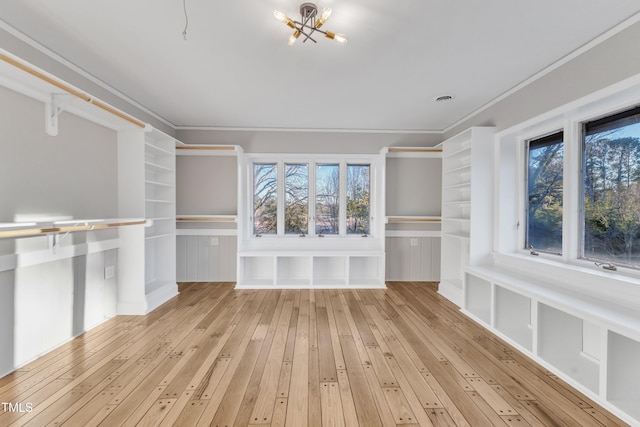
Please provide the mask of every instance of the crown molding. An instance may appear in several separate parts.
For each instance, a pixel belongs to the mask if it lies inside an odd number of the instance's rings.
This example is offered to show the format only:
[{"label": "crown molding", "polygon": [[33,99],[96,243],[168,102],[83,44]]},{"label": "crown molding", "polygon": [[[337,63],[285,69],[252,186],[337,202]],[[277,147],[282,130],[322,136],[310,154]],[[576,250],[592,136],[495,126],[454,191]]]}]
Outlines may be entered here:
[{"label": "crown molding", "polygon": [[443,134],[448,132],[510,96],[576,58],[640,21],[640,12],[638,12],[575,50],[531,76],[479,108],[460,119],[442,130]]},{"label": "crown molding", "polygon": [[84,78],[88,80],[134,107],[147,114],[166,125],[175,130],[175,125],[163,117],[123,93],[60,55],[49,48],[43,45],[9,24],[0,18],[0,29],[4,31],[23,42],[29,46],[52,59]]},{"label": "crown molding", "polygon": [[235,127],[213,126],[181,126],[179,125],[174,127],[176,131],[185,130],[208,131],[235,131],[258,132],[294,132],[317,133],[359,133],[382,134],[429,134],[440,135],[444,132],[440,130],[418,130],[396,129],[361,129],[339,128],[298,128],[276,127]]}]

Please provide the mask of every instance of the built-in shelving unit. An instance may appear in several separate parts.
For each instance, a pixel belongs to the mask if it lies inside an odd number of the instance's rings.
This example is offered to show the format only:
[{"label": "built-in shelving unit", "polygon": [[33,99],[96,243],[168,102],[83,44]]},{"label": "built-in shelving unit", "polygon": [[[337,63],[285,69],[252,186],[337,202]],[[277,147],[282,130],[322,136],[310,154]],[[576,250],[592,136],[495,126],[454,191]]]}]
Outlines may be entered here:
[{"label": "built-in shelving unit", "polygon": [[440,243],[441,209],[442,150],[439,145],[435,147],[389,147],[382,150],[386,163],[385,207],[386,267],[386,281],[438,281],[440,277]]},{"label": "built-in shelving unit", "polygon": [[177,214],[174,220],[177,228],[176,249],[176,269],[178,281],[228,282],[237,280],[237,191],[238,157],[242,150],[240,146],[203,144],[177,144],[176,149]]},{"label": "built-in shelving unit", "polygon": [[305,288],[372,288],[385,286],[382,277],[382,271],[384,267],[384,256],[382,252],[377,253],[355,251],[340,253],[340,251],[314,251],[292,252],[279,251],[273,254],[257,253],[241,253],[239,259],[239,288],[284,288],[288,287]]},{"label": "built-in shelving unit", "polygon": [[640,313],[629,307],[603,301],[568,289],[551,277],[544,279],[534,272],[526,273],[492,265],[467,267],[466,272],[463,312],[521,350],[526,354],[619,416],[635,425],[640,422],[640,392],[637,386],[640,380]]},{"label": "built-in shelving unit", "polygon": [[475,127],[443,142],[442,177],[441,276],[439,292],[458,305],[463,305],[463,288],[465,280],[464,271],[465,267],[479,261],[478,258],[490,252],[487,248],[491,241],[491,231],[482,220],[491,216],[492,191],[491,180],[493,157],[493,127]]},{"label": "built-in shelving unit", "polygon": [[151,223],[145,230],[145,293],[148,299],[150,295],[158,292],[162,293],[176,288],[176,268],[175,264],[176,232],[175,218],[176,212],[175,139],[157,131],[153,131],[145,135],[145,214]]},{"label": "built-in shelving unit", "polygon": [[[244,154],[240,156],[239,169],[238,221],[237,288],[385,288],[385,263],[384,234],[385,230],[384,201],[384,157],[380,155],[326,155],[304,154],[298,155],[264,154]],[[340,233],[333,235],[315,234],[313,225],[309,234],[286,234],[283,228],[273,235],[255,236],[252,226],[253,187],[252,176],[254,162],[283,162],[283,156],[292,162],[313,162],[319,159],[323,162],[342,164],[343,169],[350,162],[357,164],[365,163],[370,165],[370,190],[371,194],[369,234],[361,235],[347,234],[345,214],[341,219]],[[346,173],[340,172],[341,188],[347,188]],[[312,183],[309,198],[313,201],[315,188]],[[342,196],[342,207],[346,201],[346,197]],[[283,212],[281,203],[279,212]],[[278,200],[285,199],[278,195]],[[343,195],[347,192],[340,190]]]}]

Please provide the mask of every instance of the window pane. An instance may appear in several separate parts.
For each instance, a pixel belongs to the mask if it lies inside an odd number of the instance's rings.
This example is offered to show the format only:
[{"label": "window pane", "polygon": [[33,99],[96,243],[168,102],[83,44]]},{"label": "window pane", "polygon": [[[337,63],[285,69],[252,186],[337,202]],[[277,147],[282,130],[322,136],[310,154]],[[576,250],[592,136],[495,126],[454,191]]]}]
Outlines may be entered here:
[{"label": "window pane", "polygon": [[533,247],[537,251],[557,254],[561,254],[562,248],[563,185],[563,133],[561,132],[540,139],[529,141],[528,160],[528,174],[527,227],[526,244],[527,248]]},{"label": "window pane", "polygon": [[588,259],[612,262],[638,268],[640,264],[640,108],[631,111],[585,124],[583,152],[583,210],[584,222],[582,256]]},{"label": "window pane", "polygon": [[315,225],[315,232],[317,235],[324,234],[339,234],[339,164],[316,164],[316,186]]},{"label": "window pane", "polygon": [[308,234],[308,191],[308,164],[285,164],[285,199],[286,203],[285,210],[285,233]]},{"label": "window pane", "polygon": [[370,188],[370,165],[347,165],[347,234],[369,234]]},{"label": "window pane", "polygon": [[254,207],[253,211],[254,217],[254,234],[275,234],[277,231],[277,164],[260,164],[256,163],[254,166]]}]

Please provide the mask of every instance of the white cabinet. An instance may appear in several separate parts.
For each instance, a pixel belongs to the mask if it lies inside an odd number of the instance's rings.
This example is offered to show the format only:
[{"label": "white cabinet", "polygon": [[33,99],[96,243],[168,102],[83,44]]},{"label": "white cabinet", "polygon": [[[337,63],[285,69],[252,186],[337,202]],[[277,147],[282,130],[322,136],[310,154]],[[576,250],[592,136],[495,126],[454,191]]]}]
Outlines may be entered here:
[{"label": "white cabinet", "polygon": [[269,254],[264,252],[256,253],[239,253],[238,279],[237,288],[285,288],[289,287],[302,288],[384,288],[383,272],[384,268],[384,252],[371,252],[309,251],[287,252],[280,251]]},{"label": "white cabinet", "polygon": [[637,385],[640,381],[640,314],[635,310],[615,304],[604,304],[598,299],[564,289],[561,283],[553,278],[542,279],[533,272],[527,275],[492,265],[467,267],[464,289],[464,301],[463,312],[510,343],[615,414],[633,425],[640,425],[640,390]]},{"label": "white cabinet", "polygon": [[475,127],[443,142],[442,177],[442,219],[441,242],[441,279],[438,292],[461,307],[463,300],[464,270],[466,266],[480,262],[483,255],[490,253],[491,241],[491,227],[487,227],[487,218],[491,218],[492,205],[492,179],[494,129],[490,127]]}]

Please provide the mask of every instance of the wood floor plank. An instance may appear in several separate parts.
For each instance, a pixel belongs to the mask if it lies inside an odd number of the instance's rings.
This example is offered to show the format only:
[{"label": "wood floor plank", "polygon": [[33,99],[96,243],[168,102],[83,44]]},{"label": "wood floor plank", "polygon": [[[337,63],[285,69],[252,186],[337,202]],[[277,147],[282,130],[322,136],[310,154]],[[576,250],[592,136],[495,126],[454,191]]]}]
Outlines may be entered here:
[{"label": "wood floor plank", "polygon": [[335,382],[324,382],[321,384],[320,391],[322,414],[321,418],[323,427],[340,427],[345,426],[341,399],[340,396],[340,388],[339,384],[336,380]]},{"label": "wood floor plank", "polygon": [[297,427],[303,427],[308,425],[309,395],[309,388],[308,384],[309,376],[309,301],[309,296],[307,292],[302,292],[302,296],[300,302],[299,315],[297,325],[289,391],[286,424],[286,426]]},{"label": "wood floor plank", "polygon": [[[398,387],[383,387],[383,392],[394,418],[394,420],[397,425],[406,424],[415,424],[417,417],[413,413],[407,400],[402,390]],[[422,413],[424,408],[419,408]]]},{"label": "wood floor plank", "polygon": [[[383,425],[378,414],[377,405],[373,394],[375,389],[370,388],[365,372],[357,352],[355,344],[352,337],[348,335],[344,335],[339,338],[345,359],[346,367],[348,374],[350,387],[352,391],[354,404],[356,410],[358,421],[361,426],[381,426]],[[377,382],[377,378],[372,378],[372,384],[378,386]],[[369,372],[375,377],[372,367]]]},{"label": "wood floor plank", "polygon": [[263,370],[258,394],[254,408],[249,421],[257,423],[270,423],[274,407],[274,403],[277,397],[278,383],[282,367],[289,328],[289,324],[293,307],[293,301],[289,300],[284,302],[280,312],[278,322],[270,350],[269,355]]},{"label": "wood floor plank", "polygon": [[347,372],[346,370],[342,369],[337,371],[337,372],[341,403],[346,427],[359,425],[354,401]]},{"label": "wood floor plank", "polygon": [[622,421],[468,318],[438,293],[436,283],[391,282],[386,290],[301,290],[235,290],[232,283],[180,283],[180,295],[146,316],[117,316],[0,380],[0,401],[31,402],[35,408],[29,413],[0,411],[0,425],[26,426],[198,426],[360,426],[474,426],[497,425],[545,427],[552,426],[626,426]]},{"label": "wood floor plank", "polygon": [[337,381],[337,375],[336,362],[334,357],[334,353],[328,316],[326,307],[316,307],[318,330],[318,349],[319,375],[320,381],[327,382],[333,382]]},{"label": "wood floor plank", "polygon": [[345,369],[345,364],[343,355],[341,350],[340,343],[339,333],[338,328],[336,322],[335,313],[333,309],[332,302],[330,295],[330,291],[325,291],[325,302],[327,311],[327,315],[329,327],[329,331],[335,363],[336,370],[341,370]]}]

